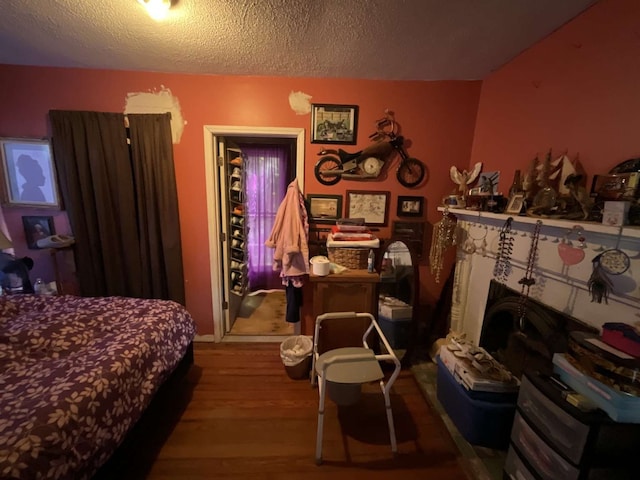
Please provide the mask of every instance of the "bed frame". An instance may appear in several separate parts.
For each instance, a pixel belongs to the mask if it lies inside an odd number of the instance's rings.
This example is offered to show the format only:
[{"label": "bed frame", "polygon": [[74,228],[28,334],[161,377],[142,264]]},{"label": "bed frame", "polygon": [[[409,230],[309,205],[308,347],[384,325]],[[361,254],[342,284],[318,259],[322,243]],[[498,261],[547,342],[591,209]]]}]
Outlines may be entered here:
[{"label": "bed frame", "polygon": [[148,474],[159,451],[177,423],[191,398],[193,383],[186,379],[194,363],[193,343],[191,343],[182,359],[169,377],[160,387],[149,405],[140,418],[125,437],[122,443],[110,458],[96,473],[91,479],[98,480],[111,480],[115,478],[143,478]]}]

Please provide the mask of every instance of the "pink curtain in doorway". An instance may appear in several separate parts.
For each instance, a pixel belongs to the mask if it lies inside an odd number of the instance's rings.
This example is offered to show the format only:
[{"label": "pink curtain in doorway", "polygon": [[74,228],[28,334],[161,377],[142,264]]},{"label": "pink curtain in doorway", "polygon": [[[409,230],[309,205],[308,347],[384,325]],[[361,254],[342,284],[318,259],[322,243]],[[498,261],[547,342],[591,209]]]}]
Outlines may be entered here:
[{"label": "pink curtain in doorway", "polygon": [[277,272],[272,269],[273,258],[273,250],[264,245],[272,229],[277,211],[286,191],[290,175],[290,148],[286,145],[242,145],[241,149],[245,156],[247,212],[246,219],[248,223],[249,279],[250,291],[265,289],[283,288]]}]

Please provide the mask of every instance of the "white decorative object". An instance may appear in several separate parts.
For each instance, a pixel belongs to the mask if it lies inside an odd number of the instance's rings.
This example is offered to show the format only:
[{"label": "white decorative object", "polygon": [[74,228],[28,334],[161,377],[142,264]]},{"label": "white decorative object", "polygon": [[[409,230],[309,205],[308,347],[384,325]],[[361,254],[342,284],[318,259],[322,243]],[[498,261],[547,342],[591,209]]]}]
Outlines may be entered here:
[{"label": "white decorative object", "polygon": [[450,174],[451,180],[459,186],[459,190],[462,195],[465,196],[469,185],[475,181],[479,174],[482,168],[482,162],[477,162],[474,167],[472,171],[463,170],[461,173],[454,165],[450,169]]}]

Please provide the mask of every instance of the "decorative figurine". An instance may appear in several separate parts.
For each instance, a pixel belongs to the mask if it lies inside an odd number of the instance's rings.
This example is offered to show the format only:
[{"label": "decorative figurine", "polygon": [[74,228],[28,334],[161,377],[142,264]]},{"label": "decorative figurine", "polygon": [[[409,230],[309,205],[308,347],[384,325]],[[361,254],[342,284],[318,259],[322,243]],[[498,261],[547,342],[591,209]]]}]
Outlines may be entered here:
[{"label": "decorative figurine", "polygon": [[467,196],[468,186],[475,181],[479,174],[482,168],[482,162],[477,162],[474,167],[472,171],[463,170],[461,173],[454,165],[450,169],[450,174],[451,180],[459,186],[460,195],[462,196],[463,201],[465,201]]}]

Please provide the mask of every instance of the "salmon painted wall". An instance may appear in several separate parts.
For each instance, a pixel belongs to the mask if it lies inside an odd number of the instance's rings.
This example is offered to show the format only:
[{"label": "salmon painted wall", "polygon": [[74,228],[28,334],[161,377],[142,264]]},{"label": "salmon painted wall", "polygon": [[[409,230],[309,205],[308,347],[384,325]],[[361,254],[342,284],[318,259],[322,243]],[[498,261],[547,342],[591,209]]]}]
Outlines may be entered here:
[{"label": "salmon painted wall", "polygon": [[578,155],[590,188],[592,175],[607,172],[622,161],[639,156],[640,108],[640,29],[637,21],[640,16],[640,2],[633,0],[601,0],[581,15],[513,60],[483,81],[476,131],[470,165],[483,161],[485,170],[501,170],[501,191],[507,191],[516,169],[526,169],[537,153],[542,158],[550,148],[557,154],[567,152],[572,159]]},{"label": "salmon painted wall", "polygon": [[[207,217],[205,200],[204,125],[220,125],[306,128],[305,164],[305,193],[323,193],[342,194],[347,190],[382,190],[391,192],[390,221],[396,218],[397,195],[422,195],[426,198],[424,219],[433,224],[440,216],[436,209],[442,197],[454,188],[448,174],[450,165],[465,166],[469,163],[481,82],[400,82],[327,79],[186,75],[155,73],[27,67],[0,65],[0,137],[41,137],[50,135],[47,114],[50,109],[67,109],[101,111],[123,111],[127,94],[131,92],[146,92],[168,88],[178,101],[186,124],[180,142],[174,148],[184,259],[187,307],[197,321],[199,335],[213,334],[212,302],[208,250],[209,238],[203,223]],[[323,186],[314,179],[313,170],[321,146],[309,142],[310,115],[298,115],[289,107],[288,98],[292,91],[301,91],[311,96],[314,103],[354,104],[359,106],[358,145],[345,148],[354,151],[369,144],[368,135],[374,131],[374,123],[387,108],[393,110],[407,140],[409,154],[424,161],[428,167],[430,178],[422,185],[413,189],[402,188],[393,175],[397,162],[393,164],[388,178],[374,182],[342,181],[334,187]],[[19,255],[26,252],[20,216],[32,214],[31,210],[3,207]],[[433,303],[439,295],[441,286],[434,283],[427,266],[421,266],[421,303]],[[56,227],[61,234],[67,227],[65,213],[56,213]],[[425,257],[427,257],[430,237],[425,239]],[[384,238],[389,236],[389,227],[379,233]]]}]

